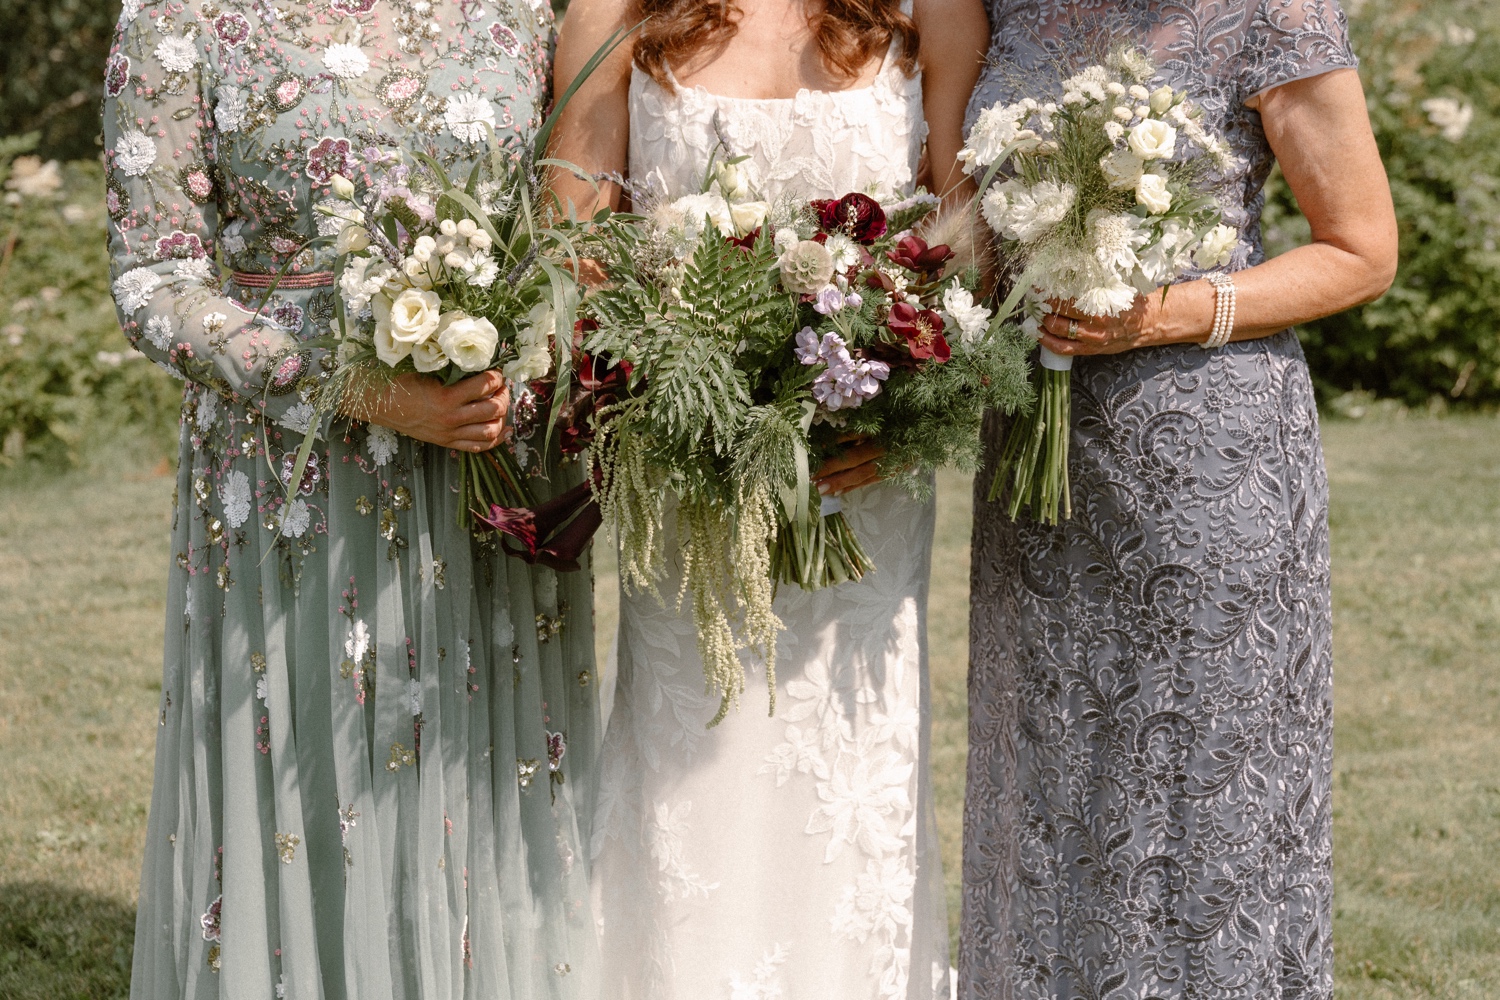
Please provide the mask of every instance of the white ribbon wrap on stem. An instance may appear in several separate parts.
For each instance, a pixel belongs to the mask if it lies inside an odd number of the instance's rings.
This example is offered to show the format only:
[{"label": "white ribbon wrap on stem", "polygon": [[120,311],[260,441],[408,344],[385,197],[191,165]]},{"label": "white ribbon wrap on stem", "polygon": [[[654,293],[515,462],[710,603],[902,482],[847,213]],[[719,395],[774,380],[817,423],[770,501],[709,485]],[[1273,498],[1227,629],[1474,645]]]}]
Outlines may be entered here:
[{"label": "white ribbon wrap on stem", "polygon": [[842,501],[840,497],[836,496],[826,496],[821,498],[820,507],[820,516],[827,517],[842,512]]},{"label": "white ribbon wrap on stem", "polygon": [[1054,371],[1068,371],[1072,369],[1074,360],[1073,356],[1060,355],[1052,351],[1045,346],[1040,346],[1040,363],[1043,368]]}]

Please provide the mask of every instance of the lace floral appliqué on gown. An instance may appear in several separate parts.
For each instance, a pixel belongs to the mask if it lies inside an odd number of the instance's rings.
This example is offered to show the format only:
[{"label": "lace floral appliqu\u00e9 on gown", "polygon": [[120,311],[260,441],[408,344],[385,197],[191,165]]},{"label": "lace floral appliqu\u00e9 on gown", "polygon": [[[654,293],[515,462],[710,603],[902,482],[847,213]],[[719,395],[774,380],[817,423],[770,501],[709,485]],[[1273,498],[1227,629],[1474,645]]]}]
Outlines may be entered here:
[{"label": "lace floral appliqu\u00e9 on gown", "polygon": [[[989,473],[978,480],[973,552],[970,711],[960,996],[967,1000],[1330,1000],[1332,993],[1331,756],[1332,666],[1326,483],[1312,385],[1296,335],[1288,331],[1209,352],[1191,344],[1082,359],[1075,365],[1071,468],[1075,517],[1055,529],[1007,519],[1002,505],[984,502]],[[970,108],[1016,98],[1016,81],[1084,62],[1123,38],[1151,50],[1165,82],[1188,90],[1240,160],[1217,185],[1227,221],[1243,231],[1231,269],[1259,264],[1261,189],[1274,160],[1257,115],[1244,101],[1282,83],[1354,65],[1341,12],[1332,0],[1222,0],[1218,2],[991,0],[992,60]],[[986,427],[993,455],[1001,421]]]},{"label": "lace floral appliqu\u00e9 on gown", "polygon": [[[753,680],[737,711],[709,731],[719,698],[706,693],[691,618],[665,609],[650,595],[627,596],[622,602],[617,693],[601,758],[603,770],[593,846],[602,925],[605,994],[615,1000],[865,1000],[948,997],[946,916],[927,765],[926,608],[934,509],[890,485],[851,493],[844,508],[878,567],[861,582],[810,593],[783,586],[774,606],[787,627],[779,643],[777,713],[769,718]],[[925,132],[919,79],[907,79],[890,58],[872,87],[837,93],[804,92],[789,100],[734,100],[689,87],[670,92],[637,71],[630,85],[630,171],[635,178],[653,177],[672,196],[697,191],[720,137],[739,156],[762,196],[833,197],[853,191],[910,192]],[[676,593],[676,578],[661,582],[662,593]]]}]

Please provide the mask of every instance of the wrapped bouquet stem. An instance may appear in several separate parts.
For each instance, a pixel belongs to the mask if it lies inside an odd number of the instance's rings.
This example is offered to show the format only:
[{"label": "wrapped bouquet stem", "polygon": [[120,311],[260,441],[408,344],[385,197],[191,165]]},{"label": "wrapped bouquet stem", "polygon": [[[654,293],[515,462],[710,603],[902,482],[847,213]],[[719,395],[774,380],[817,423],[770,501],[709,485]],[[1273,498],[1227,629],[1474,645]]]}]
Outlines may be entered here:
[{"label": "wrapped bouquet stem", "polygon": [[[997,236],[1002,262],[1018,275],[1000,316],[1019,308],[1022,328],[1038,340],[1051,302],[1068,302],[1086,316],[1116,317],[1133,308],[1140,296],[1159,292],[1194,271],[1211,271],[1230,262],[1240,234],[1223,224],[1221,208],[1211,194],[1216,173],[1231,164],[1227,147],[1199,125],[1200,112],[1185,93],[1151,83],[1158,73],[1148,56],[1133,48],[1119,48],[1105,61],[1063,80],[1058,100],[1031,97],[983,109],[960,156],[969,172],[984,170],[978,199],[984,219]],[[991,501],[1006,499],[1012,519],[1024,512],[1051,525],[1072,516],[1068,468],[1071,415],[1071,358],[1040,348],[1036,408],[1012,424],[988,495]]]}]

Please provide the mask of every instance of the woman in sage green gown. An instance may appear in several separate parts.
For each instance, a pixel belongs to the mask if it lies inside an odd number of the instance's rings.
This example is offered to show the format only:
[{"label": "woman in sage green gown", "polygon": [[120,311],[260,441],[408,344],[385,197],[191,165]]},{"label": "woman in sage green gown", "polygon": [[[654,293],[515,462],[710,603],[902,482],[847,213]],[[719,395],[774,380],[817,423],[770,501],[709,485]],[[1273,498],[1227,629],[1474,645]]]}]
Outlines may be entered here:
[{"label": "woman in sage green gown", "polygon": [[[327,331],[335,298],[330,252],[305,250],[335,175],[368,175],[371,163],[407,151],[426,151],[456,171],[481,158],[491,134],[518,147],[544,112],[551,10],[539,0],[203,0],[190,4],[126,0],[107,72],[104,118],[114,289],[125,333],[138,349],[185,380],[154,790],[141,885],[132,995],[143,1000],[189,997],[527,1000],[594,996],[597,987],[585,851],[597,730],[589,575],[529,568],[455,525],[455,453],[382,427],[341,420],[326,423],[301,481],[286,480],[313,413],[308,396],[329,362],[303,343]],[[498,416],[493,377],[465,405]],[[559,468],[541,492],[577,482],[577,469]],[[291,257],[286,279],[267,287]]]}]

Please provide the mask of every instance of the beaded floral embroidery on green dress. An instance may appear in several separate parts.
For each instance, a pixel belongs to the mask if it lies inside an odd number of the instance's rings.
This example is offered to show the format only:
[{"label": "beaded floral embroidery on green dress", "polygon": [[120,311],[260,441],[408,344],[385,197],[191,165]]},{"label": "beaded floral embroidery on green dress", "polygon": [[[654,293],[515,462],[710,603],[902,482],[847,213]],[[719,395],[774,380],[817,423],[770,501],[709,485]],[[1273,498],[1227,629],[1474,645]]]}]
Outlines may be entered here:
[{"label": "beaded floral embroidery on green dress", "polygon": [[[338,421],[324,428],[300,481],[286,483],[313,413],[309,396],[330,362],[303,343],[326,332],[334,305],[330,252],[306,250],[335,174],[358,175],[374,161],[420,150],[465,173],[494,136],[517,150],[543,114],[551,11],[541,0],[343,0],[126,3],[107,71],[104,119],[114,288],[126,336],[149,357],[186,379],[155,784],[144,864],[133,978],[134,997],[361,998],[475,997],[490,1000],[590,997],[597,991],[585,853],[597,725],[589,576],[532,569],[458,530],[453,513],[456,464],[446,452],[377,427]],[[579,480],[566,466],[536,484],[542,496]]]}]

